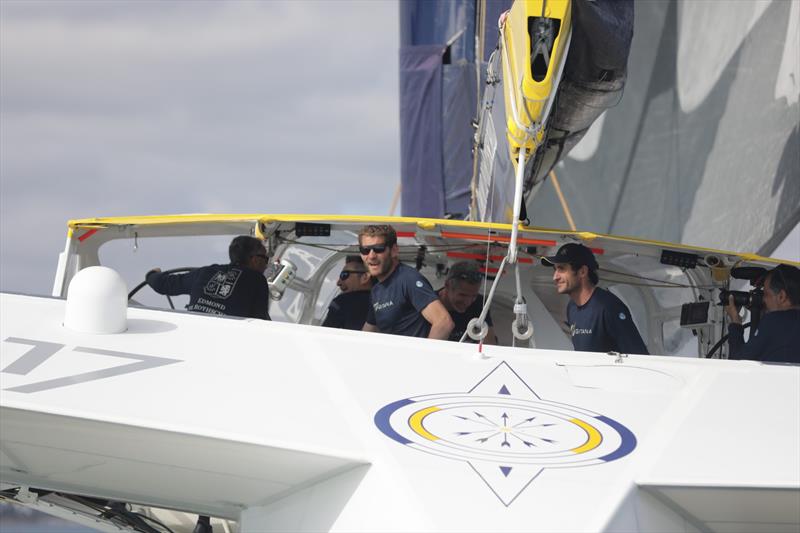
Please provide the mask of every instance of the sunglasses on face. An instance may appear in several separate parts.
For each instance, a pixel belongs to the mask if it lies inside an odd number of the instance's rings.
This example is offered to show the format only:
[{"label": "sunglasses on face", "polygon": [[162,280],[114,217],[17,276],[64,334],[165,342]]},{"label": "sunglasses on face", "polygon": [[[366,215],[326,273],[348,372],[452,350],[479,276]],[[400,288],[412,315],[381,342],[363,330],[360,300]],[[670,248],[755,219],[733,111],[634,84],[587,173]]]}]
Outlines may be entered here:
[{"label": "sunglasses on face", "polygon": [[363,246],[359,246],[359,250],[360,254],[365,256],[369,255],[372,250],[377,254],[383,254],[387,248],[387,244],[374,244],[376,245]]},{"label": "sunglasses on face", "polygon": [[348,279],[351,274],[364,274],[365,272],[366,271],[362,271],[342,270],[339,275],[339,279],[343,281]]}]

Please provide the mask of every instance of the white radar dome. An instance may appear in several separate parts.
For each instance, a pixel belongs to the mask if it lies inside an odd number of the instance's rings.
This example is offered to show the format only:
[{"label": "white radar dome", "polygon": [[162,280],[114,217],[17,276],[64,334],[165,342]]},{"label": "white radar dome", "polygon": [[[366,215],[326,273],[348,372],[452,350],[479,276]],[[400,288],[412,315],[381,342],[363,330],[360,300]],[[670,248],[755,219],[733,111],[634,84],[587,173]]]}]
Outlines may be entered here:
[{"label": "white radar dome", "polygon": [[126,283],[115,270],[101,266],[92,266],[81,270],[74,276],[68,288],[64,326],[72,330],[83,333],[106,334],[120,333],[127,329],[127,311],[128,303]]}]

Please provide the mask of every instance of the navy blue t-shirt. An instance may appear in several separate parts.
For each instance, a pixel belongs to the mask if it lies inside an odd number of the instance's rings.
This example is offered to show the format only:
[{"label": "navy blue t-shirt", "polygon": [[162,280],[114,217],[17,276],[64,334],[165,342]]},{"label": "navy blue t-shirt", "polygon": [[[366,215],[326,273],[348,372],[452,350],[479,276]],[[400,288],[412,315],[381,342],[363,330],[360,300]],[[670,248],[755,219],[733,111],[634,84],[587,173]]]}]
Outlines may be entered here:
[{"label": "navy blue t-shirt", "polygon": [[416,337],[427,337],[430,331],[431,325],[422,315],[421,311],[438,298],[429,282],[416,270],[404,264],[399,264],[393,273],[383,281],[375,284],[371,291],[371,298],[372,306],[368,312],[366,322],[372,325],[376,325],[381,332]]},{"label": "navy blue t-shirt", "polygon": [[[459,341],[467,329],[470,320],[480,316],[482,309],[482,298],[477,298],[464,313],[460,313],[454,310],[447,309],[454,323],[454,327],[449,337],[450,341]],[[486,316],[486,322],[488,326],[493,326],[490,311]],[[467,336],[464,342],[476,342]],[[438,294],[444,289],[440,289],[436,292]]]},{"label": "navy blue t-shirt", "polygon": [[247,317],[270,320],[268,312],[268,302],[269,288],[266,278],[256,271],[233,265],[220,265],[214,264],[191,271],[187,273],[170,275],[152,271],[147,274],[146,281],[157,293],[171,296],[185,294],[191,295],[187,310],[215,315]]},{"label": "navy blue t-shirt", "polygon": [[630,311],[621,300],[609,291],[597,287],[588,301],[582,307],[570,301],[567,308],[567,324],[570,328],[574,349],[579,351],[598,352],[606,352],[613,351],[629,354],[648,354],[647,348],[631,318]]},{"label": "navy blue t-shirt", "polygon": [[357,330],[362,330],[370,305],[370,291],[363,290],[359,291],[346,292],[334,298],[329,306],[327,315],[321,326]]},{"label": "navy blue t-shirt", "polygon": [[742,324],[729,324],[729,342],[730,352],[729,359],[744,359],[760,361],[800,363],[800,309],[795,309],[767,312],[762,318],[755,332],[751,332],[748,342],[744,344]]}]

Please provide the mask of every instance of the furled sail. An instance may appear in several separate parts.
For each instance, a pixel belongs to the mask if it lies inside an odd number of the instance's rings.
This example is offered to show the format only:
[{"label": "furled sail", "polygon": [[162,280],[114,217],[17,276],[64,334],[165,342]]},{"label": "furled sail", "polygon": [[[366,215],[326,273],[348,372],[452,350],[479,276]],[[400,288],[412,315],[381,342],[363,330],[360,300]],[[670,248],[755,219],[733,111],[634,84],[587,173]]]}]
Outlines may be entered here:
[{"label": "furled sail", "polygon": [[[551,168],[576,144],[605,108],[618,102],[625,81],[627,57],[632,34],[633,2],[553,0],[458,0],[445,2],[414,0],[400,3],[400,96],[402,215],[463,218],[508,222],[512,217],[514,170],[511,162],[520,145],[505,138],[521,138],[525,124],[515,124],[505,109],[501,91],[515,91],[514,103],[537,131],[525,146],[532,153],[525,166],[525,195],[546,177]],[[504,30],[497,26],[502,14],[510,9],[504,33],[510,62],[502,77],[497,66],[493,77],[490,56]],[[572,27],[573,51],[566,55]]]}]

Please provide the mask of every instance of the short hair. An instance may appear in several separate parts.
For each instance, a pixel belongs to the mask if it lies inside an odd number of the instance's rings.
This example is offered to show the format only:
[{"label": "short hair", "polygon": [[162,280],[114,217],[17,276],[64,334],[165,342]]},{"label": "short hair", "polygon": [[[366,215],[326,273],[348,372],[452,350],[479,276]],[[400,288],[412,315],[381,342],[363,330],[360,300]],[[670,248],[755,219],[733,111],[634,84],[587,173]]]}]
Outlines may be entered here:
[{"label": "short hair", "polygon": [[788,298],[793,305],[800,305],[800,269],[789,265],[781,264],[768,272],[767,276],[770,281],[770,290],[777,296],[781,290],[785,291]]},{"label": "short hair", "polygon": [[483,275],[480,271],[477,263],[470,261],[462,261],[453,264],[450,268],[447,275],[445,283],[457,286],[459,282],[465,282],[471,284],[479,284],[483,279]]},{"label": "short hair", "polygon": [[361,256],[359,255],[347,255],[345,259],[345,266],[349,263],[356,263],[362,266],[363,270],[363,273],[367,273],[368,271]]},{"label": "short hair", "polygon": [[591,266],[584,263],[574,262],[564,263],[569,265],[571,270],[577,274],[578,270],[583,266],[586,266],[588,271],[588,277],[591,283],[596,286],[599,281],[599,276],[596,270],[591,267]]},{"label": "short hair", "polygon": [[571,268],[572,267],[573,271],[577,272],[581,266],[586,266],[588,270],[588,276],[590,281],[593,285],[597,285],[599,281],[599,276],[596,270],[589,265],[581,264],[577,264],[570,263]]},{"label": "short hair", "polygon": [[386,245],[390,247],[394,246],[397,242],[397,234],[393,227],[389,225],[367,225],[362,227],[358,235],[358,240],[360,245],[362,236],[384,237]]},{"label": "short hair", "polygon": [[265,248],[263,242],[256,238],[251,236],[240,235],[234,238],[229,245],[229,257],[232,265],[244,265],[250,257],[251,257],[260,250]]}]

